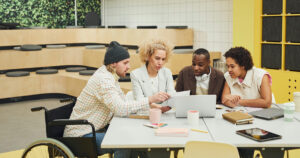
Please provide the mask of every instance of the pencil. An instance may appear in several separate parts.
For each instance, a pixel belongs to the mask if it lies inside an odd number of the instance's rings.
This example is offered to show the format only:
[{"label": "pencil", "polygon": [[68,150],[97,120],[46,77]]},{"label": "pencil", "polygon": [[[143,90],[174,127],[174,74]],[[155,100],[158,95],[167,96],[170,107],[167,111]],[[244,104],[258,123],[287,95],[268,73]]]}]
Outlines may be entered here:
[{"label": "pencil", "polygon": [[190,129],[193,131],[198,132],[207,133],[209,132],[197,129]]}]

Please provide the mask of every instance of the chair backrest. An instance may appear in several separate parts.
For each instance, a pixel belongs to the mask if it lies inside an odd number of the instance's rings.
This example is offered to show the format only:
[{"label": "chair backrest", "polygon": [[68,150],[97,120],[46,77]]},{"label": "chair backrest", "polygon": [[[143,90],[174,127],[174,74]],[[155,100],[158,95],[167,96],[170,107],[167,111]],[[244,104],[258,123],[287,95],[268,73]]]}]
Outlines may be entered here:
[{"label": "chair backrest", "polygon": [[75,101],[72,102],[66,105],[53,109],[45,111],[45,115],[46,133],[47,137],[52,138],[62,137],[63,135],[65,126],[49,126],[49,122],[50,122],[56,119],[69,119],[72,112],[73,108],[75,104]]},{"label": "chair backrest", "polygon": [[85,19],[85,26],[97,26],[101,25],[101,22],[100,17],[97,13],[93,12],[90,12],[86,14]]},{"label": "chair backrest", "polygon": [[206,158],[239,158],[239,154],[237,148],[234,146],[229,144],[213,142],[197,141],[191,141],[186,143],[184,153],[184,158],[197,158],[201,157]]},{"label": "chair backrest", "polygon": [[276,104],[276,102],[275,97],[273,92],[272,95],[272,103],[275,104]]}]

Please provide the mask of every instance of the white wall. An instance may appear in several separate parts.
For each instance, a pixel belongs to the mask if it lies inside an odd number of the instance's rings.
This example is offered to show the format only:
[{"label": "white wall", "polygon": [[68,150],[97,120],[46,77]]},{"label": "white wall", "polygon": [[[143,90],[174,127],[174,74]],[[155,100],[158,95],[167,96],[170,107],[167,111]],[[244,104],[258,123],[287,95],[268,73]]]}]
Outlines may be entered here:
[{"label": "white wall", "polygon": [[194,49],[201,47],[208,49],[210,51],[220,51],[223,53],[229,49],[232,45],[232,0],[102,0],[102,12],[103,24],[107,26],[110,25],[125,25],[130,28],[136,28],[137,25],[157,25],[159,29],[169,25],[186,25],[190,28],[194,29]]}]

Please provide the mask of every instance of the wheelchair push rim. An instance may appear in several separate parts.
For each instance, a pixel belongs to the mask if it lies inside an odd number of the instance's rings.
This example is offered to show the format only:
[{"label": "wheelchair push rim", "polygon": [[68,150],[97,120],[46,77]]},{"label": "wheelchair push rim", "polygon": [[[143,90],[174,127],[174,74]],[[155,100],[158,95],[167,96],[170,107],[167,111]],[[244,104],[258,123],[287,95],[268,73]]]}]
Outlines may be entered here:
[{"label": "wheelchair push rim", "polygon": [[33,158],[37,157],[42,158],[40,157],[51,158],[74,158],[74,156],[70,149],[65,145],[59,141],[51,138],[44,138],[46,139],[41,139],[34,142],[29,145],[24,151],[22,155],[22,158]]}]

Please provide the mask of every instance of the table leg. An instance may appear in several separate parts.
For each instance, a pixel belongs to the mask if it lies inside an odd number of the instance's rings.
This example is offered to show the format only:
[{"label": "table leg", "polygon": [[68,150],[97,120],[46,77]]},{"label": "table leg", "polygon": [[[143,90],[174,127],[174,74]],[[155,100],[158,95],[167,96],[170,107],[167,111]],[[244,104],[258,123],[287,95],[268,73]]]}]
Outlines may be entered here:
[{"label": "table leg", "polygon": [[285,152],[284,148],[262,148],[260,151],[263,158],[283,158],[284,156],[284,150]]}]

